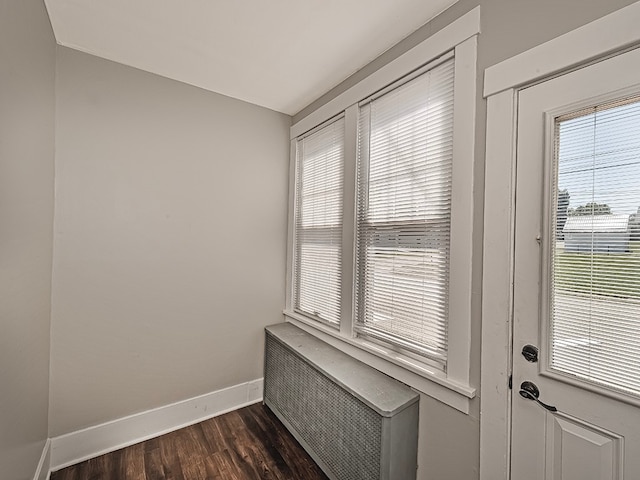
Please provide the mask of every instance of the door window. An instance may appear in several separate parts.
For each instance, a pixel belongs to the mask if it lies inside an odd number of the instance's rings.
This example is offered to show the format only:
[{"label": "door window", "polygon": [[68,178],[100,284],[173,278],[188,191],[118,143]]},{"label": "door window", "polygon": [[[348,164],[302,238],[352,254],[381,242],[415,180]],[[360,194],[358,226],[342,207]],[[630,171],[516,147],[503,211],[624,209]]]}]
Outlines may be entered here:
[{"label": "door window", "polygon": [[607,388],[640,397],[640,256],[640,96],[596,106],[555,118],[555,185],[551,188],[555,199],[554,217],[555,237],[552,247],[550,307],[550,346],[549,367],[557,372]]}]

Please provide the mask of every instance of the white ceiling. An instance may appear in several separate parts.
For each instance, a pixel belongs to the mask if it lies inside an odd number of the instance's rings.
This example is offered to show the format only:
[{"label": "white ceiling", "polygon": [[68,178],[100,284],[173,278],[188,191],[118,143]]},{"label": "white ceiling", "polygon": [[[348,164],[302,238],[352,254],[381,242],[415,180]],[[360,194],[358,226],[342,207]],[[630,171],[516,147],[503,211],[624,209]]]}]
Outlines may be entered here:
[{"label": "white ceiling", "polygon": [[57,40],[59,44],[288,114],[294,114],[458,0],[45,0]]}]

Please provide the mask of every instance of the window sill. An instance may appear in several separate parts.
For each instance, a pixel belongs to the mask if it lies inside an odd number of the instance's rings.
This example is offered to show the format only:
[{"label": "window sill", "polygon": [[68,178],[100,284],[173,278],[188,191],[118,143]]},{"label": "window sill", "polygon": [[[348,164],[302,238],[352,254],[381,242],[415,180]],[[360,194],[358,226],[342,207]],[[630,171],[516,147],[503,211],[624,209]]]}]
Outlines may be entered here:
[{"label": "window sill", "polygon": [[286,320],[343,352],[402,382],[418,391],[436,399],[466,414],[469,414],[470,402],[476,395],[476,389],[470,386],[459,383],[447,378],[443,373],[425,366],[410,358],[383,348],[361,339],[342,337],[338,331],[328,326],[312,321],[297,313],[286,310],[284,312]]}]

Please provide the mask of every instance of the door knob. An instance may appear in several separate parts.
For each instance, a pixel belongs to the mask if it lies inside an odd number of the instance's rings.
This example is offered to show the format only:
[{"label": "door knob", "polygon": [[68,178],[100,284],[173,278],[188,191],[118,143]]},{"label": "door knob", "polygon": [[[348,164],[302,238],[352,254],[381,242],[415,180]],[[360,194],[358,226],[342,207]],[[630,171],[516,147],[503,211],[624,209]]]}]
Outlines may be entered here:
[{"label": "door knob", "polygon": [[557,408],[553,406],[546,404],[539,400],[540,391],[536,385],[532,382],[528,381],[525,381],[521,384],[519,394],[524,398],[535,401],[539,405],[549,411],[553,412],[557,412]]}]

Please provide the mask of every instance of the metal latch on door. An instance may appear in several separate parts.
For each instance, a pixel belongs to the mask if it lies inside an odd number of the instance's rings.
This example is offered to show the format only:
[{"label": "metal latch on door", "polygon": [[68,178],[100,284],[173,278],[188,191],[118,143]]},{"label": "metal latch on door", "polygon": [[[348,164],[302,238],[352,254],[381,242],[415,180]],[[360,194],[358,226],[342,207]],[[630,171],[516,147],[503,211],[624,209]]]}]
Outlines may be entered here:
[{"label": "metal latch on door", "polygon": [[522,352],[523,357],[529,362],[536,363],[538,360],[538,356],[539,352],[537,347],[528,344],[523,347]]},{"label": "metal latch on door", "polygon": [[549,411],[554,412],[558,411],[556,407],[547,404],[539,400],[540,391],[536,385],[532,382],[528,381],[525,381],[521,384],[519,394],[524,398],[535,401],[539,405]]},{"label": "metal latch on door", "polygon": [[[557,408],[547,404],[539,400],[540,390],[533,382],[525,381],[521,384],[519,393],[522,397],[534,401],[544,408],[552,412],[557,412]],[[523,347],[521,354],[529,362],[534,363],[538,362],[539,351],[537,347],[533,345],[528,344]]]}]

